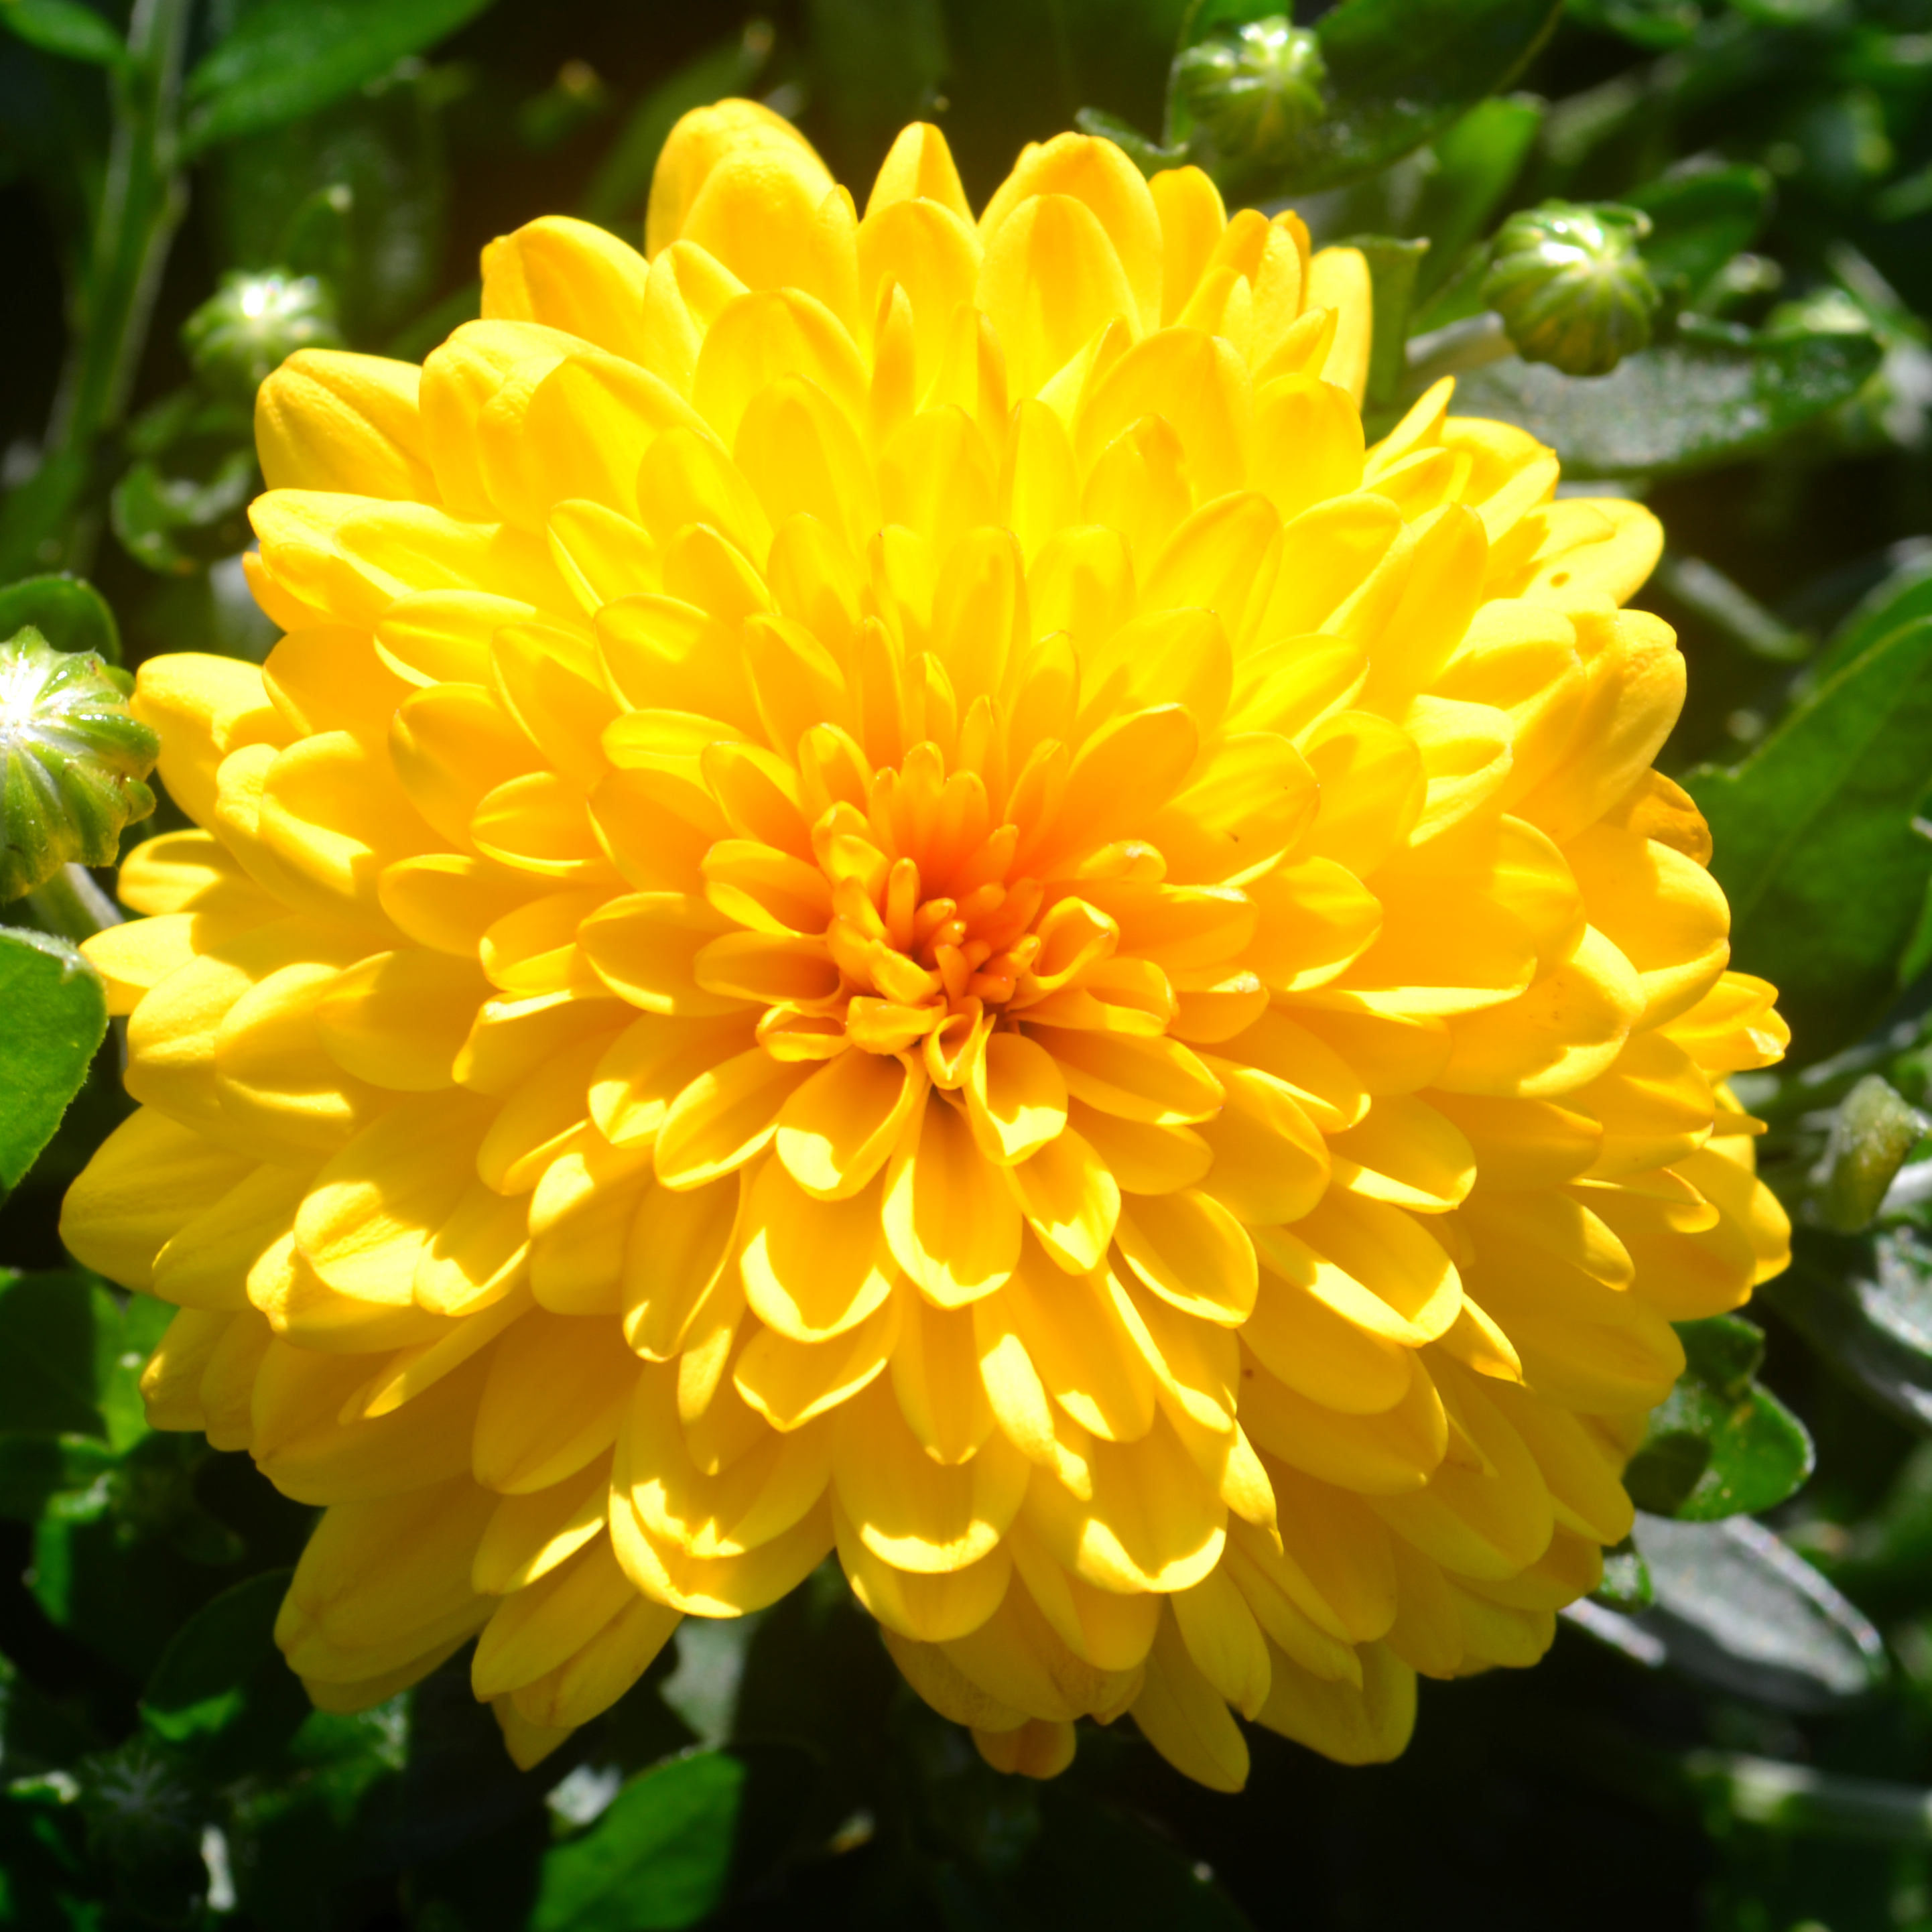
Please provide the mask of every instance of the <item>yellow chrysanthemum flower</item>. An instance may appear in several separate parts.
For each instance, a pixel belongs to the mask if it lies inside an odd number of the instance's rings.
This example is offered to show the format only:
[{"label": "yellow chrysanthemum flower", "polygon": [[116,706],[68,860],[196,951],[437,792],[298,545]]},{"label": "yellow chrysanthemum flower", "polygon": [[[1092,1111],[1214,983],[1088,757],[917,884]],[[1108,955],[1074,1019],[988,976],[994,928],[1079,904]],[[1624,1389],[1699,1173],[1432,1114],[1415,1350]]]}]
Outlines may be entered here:
[{"label": "yellow chrysanthemum flower", "polygon": [[1786,1232],[1721,1077],[1779,1053],[1770,988],[1726,971],[1728,916],[1695,808],[1648,765],[1678,711],[1683,668],[1664,625],[1618,608],[1658,554],[1654,520],[1630,502],[1555,500],[1556,460],[1514,428],[1448,417],[1446,382],[1366,452],[1359,412],[1370,327],[1365,265],[1285,215],[1226,214],[1198,171],[1142,177],[1107,142],[1068,136],[1028,151],[976,223],[934,130],[902,135],[863,214],[788,124],[741,102],[686,117],[653,186],[645,256],[577,222],[540,220],[485,251],[483,315],[416,368],[304,351],[262,391],[257,596],[286,632],[265,668],[184,654],[150,662],[139,686],[170,794],[200,828],[140,846],[122,873],[136,921],[89,943],[128,1021],[128,1088],[140,1102],[68,1198],[69,1245],[103,1273],[181,1307],[144,1380],[153,1421],[244,1449],[288,1496],[328,1507],[291,1586],[278,1639],[320,1705],[357,1708],[413,1682],[474,1636],[473,1681],[528,1763],[634,1683],[683,1614],[730,1618],[773,1602],[834,1551],[908,1678],[1000,1767],[1048,1775],[1072,1754],[1074,1719],[1125,1713],[1189,1775],[1233,1788],[1247,1768],[1236,1712],[1343,1760],[1392,1756],[1412,1725],[1414,1679],[1533,1662],[1632,1518],[1618,1472],[1684,1359],[1670,1323],[1734,1307],[1784,1260]]}]

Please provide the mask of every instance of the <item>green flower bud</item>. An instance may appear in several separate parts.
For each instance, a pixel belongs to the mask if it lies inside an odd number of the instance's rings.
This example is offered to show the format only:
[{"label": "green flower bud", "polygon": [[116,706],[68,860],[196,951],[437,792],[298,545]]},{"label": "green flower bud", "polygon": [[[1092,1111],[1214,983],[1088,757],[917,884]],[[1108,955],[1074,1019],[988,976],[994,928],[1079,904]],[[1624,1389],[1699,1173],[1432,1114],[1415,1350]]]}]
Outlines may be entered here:
[{"label": "green flower bud", "polygon": [[138,1906],[140,1916],[163,1924],[185,1924],[194,1916],[194,1901],[206,1881],[200,1846],[208,1806],[185,1759],[140,1733],[111,1750],[85,1757],[75,1766],[89,1858],[101,1868],[121,1898]]},{"label": "green flower bud", "polygon": [[1611,204],[1580,205],[1552,201],[1509,218],[1498,232],[1480,296],[1501,316],[1510,340],[1525,360],[1550,363],[1570,375],[1606,374],[1623,357],[1646,346],[1660,296],[1636,245],[1652,225],[1642,212]]},{"label": "green flower bud", "polygon": [[1211,166],[1218,163],[1237,172],[1268,167],[1288,157],[1300,130],[1324,117],[1325,67],[1316,34],[1278,15],[1241,26],[1231,38],[1212,38],[1183,50],[1173,64],[1171,78],[1174,134],[1186,138],[1196,158]]},{"label": "green flower bud", "polygon": [[11,901],[41,885],[69,862],[106,866],[116,859],[122,828],[152,814],[156,800],[146,780],[159,754],[157,734],[130,715],[125,695],[98,655],[62,652],[29,626],[0,646],[0,900]]},{"label": "green flower bud", "polygon": [[1833,1119],[1826,1149],[1812,1174],[1814,1216],[1828,1227],[1844,1233],[1857,1233],[1871,1222],[1902,1163],[1928,1129],[1928,1120],[1881,1076],[1872,1073],[1862,1077],[1846,1094]]},{"label": "green flower bud", "polygon": [[326,284],[314,276],[295,277],[274,270],[225,274],[217,292],[195,310],[182,328],[182,341],[197,375],[217,392],[250,401],[261,382],[293,352],[303,347],[337,347],[342,343],[334,298]]}]

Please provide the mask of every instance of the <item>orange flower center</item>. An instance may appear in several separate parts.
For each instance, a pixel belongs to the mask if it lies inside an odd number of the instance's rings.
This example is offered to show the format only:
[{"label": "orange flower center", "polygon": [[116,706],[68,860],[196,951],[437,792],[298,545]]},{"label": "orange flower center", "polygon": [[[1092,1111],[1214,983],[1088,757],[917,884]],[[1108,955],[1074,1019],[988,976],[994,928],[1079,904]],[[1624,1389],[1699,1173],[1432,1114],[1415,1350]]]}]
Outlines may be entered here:
[{"label": "orange flower center", "polygon": [[849,797],[834,800],[811,826],[811,843],[830,901],[822,956],[838,983],[823,997],[787,999],[767,1009],[758,1037],[781,1058],[817,1058],[851,1046],[881,1055],[919,1049],[936,1084],[950,1088],[964,1078],[970,1048],[988,1031],[1016,1029],[1028,1008],[1084,979],[1112,956],[1120,938],[1116,923],[1078,896],[1083,878],[1160,879],[1166,868],[1159,852],[1142,841],[1121,841],[1090,854],[1074,851],[1055,832],[1052,785],[1028,782],[1029,775],[1066,756],[1052,741],[1040,746],[1003,802],[1010,814],[996,824],[986,778],[970,768],[946,773],[944,755],[931,742],[915,746],[898,766],[880,766],[864,780],[854,765],[846,776]]}]

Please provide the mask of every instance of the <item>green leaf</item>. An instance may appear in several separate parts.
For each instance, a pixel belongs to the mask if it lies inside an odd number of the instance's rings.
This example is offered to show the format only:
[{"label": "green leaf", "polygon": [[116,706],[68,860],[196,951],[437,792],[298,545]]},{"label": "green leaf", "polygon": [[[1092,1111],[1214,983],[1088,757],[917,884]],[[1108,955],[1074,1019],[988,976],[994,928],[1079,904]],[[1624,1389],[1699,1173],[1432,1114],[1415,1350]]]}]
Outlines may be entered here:
[{"label": "green leaf", "polygon": [[112,1296],[80,1270],[25,1274],[0,1269],[0,1414],[11,1432],[57,1436],[74,1433],[100,1438],[105,1432],[96,1395],[98,1360],[106,1338],[117,1334],[121,1314]]},{"label": "green leaf", "polygon": [[1562,8],[1551,0],[1343,0],[1316,25],[1326,71],[1324,116],[1298,130],[1292,152],[1266,186],[1267,194],[1306,194],[1365,178],[1439,134],[1468,110],[1508,83],[1550,32]]},{"label": "green leaf", "polygon": [[1544,120],[1545,105],[1532,96],[1516,95],[1484,100],[1457,121],[1432,144],[1436,167],[1425,178],[1413,221],[1416,230],[1431,239],[1431,250],[1418,269],[1415,299],[1424,303],[1448,283],[1486,228],[1520,172]]},{"label": "green leaf", "polygon": [[1639,1508],[1654,1514],[1700,1522],[1761,1511],[1784,1501],[1810,1476],[1815,1461],[1809,1434],[1789,1409],[1754,1379],[1765,1352],[1762,1331],[1739,1316],[1724,1316],[1678,1325],[1688,1364],[1670,1396],[1652,1413],[1645,1439],[1624,1473],[1625,1486]]},{"label": "green leaf", "polygon": [[[46,1435],[0,1434],[0,1516],[30,1523],[38,1521],[57,1494],[91,1495],[116,1460],[112,1448],[98,1439],[83,1434]],[[100,1496],[100,1507],[106,1505],[104,1494]]]},{"label": "green leaf", "polygon": [[105,1034],[107,1019],[105,986],[98,973],[66,941],[20,928],[0,928],[0,1191],[17,1186],[53,1133],[87,1074],[88,1064]]},{"label": "green leaf", "polygon": [[[217,1568],[178,1548],[157,1516],[184,1527],[194,1520],[187,1468],[172,1472],[159,1496],[148,1493],[144,1478],[162,1473],[151,1468],[134,1470],[131,1496],[125,1472],[116,1472],[109,1509],[75,1516],[52,1510],[34,1528],[31,1594],[50,1620],[140,1686],[157,1667],[174,1633],[225,1580]],[[180,1456],[181,1437],[156,1435],[135,1453],[145,1462],[151,1444],[161,1445],[160,1455]],[[232,1538],[222,1556],[231,1564],[238,1555]],[[207,1452],[195,1443],[188,1451],[206,1458]],[[203,1527],[220,1528],[202,1512]]]},{"label": "green leaf", "polygon": [[548,1855],[529,1932],[652,1932],[697,1924],[722,1902],[729,1878],[734,1839],[749,1779],[746,1761],[730,1751],[716,1750],[692,1754],[631,1780],[591,1829]]},{"label": "green leaf", "polygon": [[1186,164],[1189,158],[1185,148],[1168,148],[1150,140],[1122,119],[1097,109],[1083,106],[1075,116],[1076,124],[1081,132],[1110,141],[1124,152],[1146,177]]},{"label": "green leaf", "polygon": [[1570,17],[1606,32],[1617,34],[1643,48],[1658,50],[1682,46],[1694,38],[1702,18],[1696,0],[1569,0],[1566,10]]},{"label": "green leaf", "polygon": [[641,233],[648,193],[658,154],[674,124],[688,111],[749,90],[769,58],[773,38],[769,25],[754,20],[740,34],[706,50],[650,91],[634,108],[600,165],[580,206],[580,214],[631,240]]},{"label": "green leaf", "polygon": [[1861,1239],[1800,1227],[1794,1232],[1792,1266],[1758,1292],[1838,1372],[1883,1410],[1916,1430],[1932,1435],[1932,1244],[1920,1230],[1905,1226]]},{"label": "green leaf", "polygon": [[51,565],[57,566],[73,551],[73,518],[93,478],[88,452],[65,448],[47,455],[29,477],[0,497],[0,580],[17,578]]},{"label": "green leaf", "polygon": [[56,649],[77,654],[92,652],[113,666],[122,663],[122,648],[118,628],[110,607],[90,583],[66,574],[55,574],[28,578],[0,588],[0,638],[11,637],[22,627],[32,626]]},{"label": "green leaf", "polygon": [[243,512],[258,483],[254,450],[244,446],[214,454],[207,476],[170,475],[153,460],[137,461],[118,481],[110,496],[111,521],[116,536],[130,556],[150,569],[166,574],[188,575],[221,555],[232,554],[243,547],[248,535]]},{"label": "green leaf", "polygon": [[1616,1611],[1637,1611],[1650,1606],[1654,1602],[1654,1589],[1647,1568],[1631,1537],[1627,1535],[1620,1544],[1604,1550],[1602,1581],[1592,1594],[1594,1601]]},{"label": "green leaf", "polygon": [[1718,323],[1686,318],[1676,338],[1626,357],[1608,375],[1572,378],[1546,364],[1507,360],[1461,377],[1455,405],[1460,412],[1514,423],[1556,448],[1568,478],[1579,478],[1676,475],[1755,454],[1856,393],[1879,364],[1883,351],[1870,336],[1851,334],[1756,335]]},{"label": "green leaf", "polygon": [[1642,256],[1659,279],[1677,278],[1694,301],[1731,257],[1754,241],[1770,210],[1772,178],[1764,170],[1753,166],[1733,166],[1672,174],[1621,195],[1618,200],[1649,214],[1653,228],[1642,244]]},{"label": "green leaf", "polygon": [[1815,688],[1862,656],[1874,644],[1911,621],[1932,615],[1932,560],[1921,559],[1884,579],[1848,614],[1806,670],[1804,682],[1807,688]]},{"label": "green leaf", "polygon": [[1360,236],[1348,238],[1345,244],[1360,250],[1366,261],[1372,280],[1373,333],[1366,394],[1371,405],[1392,401],[1406,369],[1406,350],[1409,320],[1419,271],[1432,245],[1426,238],[1407,239],[1383,236]]},{"label": "green leaf", "polygon": [[139,1384],[141,1374],[178,1311],[172,1305],[148,1294],[129,1295],[113,1332],[102,1331],[97,1350],[95,1376],[97,1398],[110,1442],[118,1453],[126,1453],[151,1433]]},{"label": "green leaf", "polygon": [[[304,1712],[306,1700],[274,1642],[274,1626],[292,1571],[277,1570],[251,1577],[214,1597],[194,1614],[172,1639],[142,1694],[142,1716],[150,1729],[172,1743],[188,1744],[214,1738],[237,1726],[249,1714],[250,1705],[278,1700],[291,1732]],[[274,1694],[285,1684],[295,1695],[275,1700]]]},{"label": "green leaf", "polygon": [[1730,771],[1703,768],[1684,782],[1712,826],[1714,872],[1732,906],[1732,957],[1738,969],[1766,976],[1780,988],[1780,1006],[1792,1024],[1800,1062],[1822,1058],[1867,1030],[1889,1004],[1932,871],[1932,844],[1913,829],[1912,818],[1932,775],[1932,620],[1920,620],[1884,640],[1791,712],[1745,764]]},{"label": "green leaf", "polygon": [[1753,1701],[1798,1712],[1828,1710],[1863,1694],[1882,1680],[1886,1670],[1882,1642],[1868,1620],[1796,1552],[1748,1516],[1705,1525],[1640,1514],[1634,1535],[1655,1590],[1655,1606],[1636,1621],[1641,1629],[1661,1642],[1670,1662],[1698,1678]]},{"label": "green leaf", "polygon": [[71,1779],[16,1777],[0,1798],[0,1868],[5,1877],[4,1903],[9,1914],[0,1923],[27,1932],[94,1932],[104,1922],[96,1874],[90,1870],[82,1840],[82,1827]]},{"label": "green leaf", "polygon": [[44,52],[93,64],[118,68],[128,61],[127,46],[104,16],[75,0],[0,0],[0,20],[17,38]]},{"label": "green leaf", "polygon": [[[116,1536],[124,1546],[144,1540],[200,1570],[224,1568],[241,1560],[245,1547],[235,1532],[203,1506],[196,1492],[196,1479],[210,1453],[200,1441],[182,1432],[146,1431],[128,1448],[111,1484],[110,1499]],[[189,1586],[197,1600],[207,1593],[205,1580]]]},{"label": "green leaf", "polygon": [[1913,986],[1932,965],[1932,888],[1928,888],[1928,897],[1922,906],[1914,930],[1899,962],[1898,978],[1901,986]]},{"label": "green leaf", "polygon": [[183,144],[190,156],[222,142],[285,124],[316,112],[452,32],[485,9],[491,0],[266,0],[244,14],[235,28],[194,69],[184,92],[189,106]]}]

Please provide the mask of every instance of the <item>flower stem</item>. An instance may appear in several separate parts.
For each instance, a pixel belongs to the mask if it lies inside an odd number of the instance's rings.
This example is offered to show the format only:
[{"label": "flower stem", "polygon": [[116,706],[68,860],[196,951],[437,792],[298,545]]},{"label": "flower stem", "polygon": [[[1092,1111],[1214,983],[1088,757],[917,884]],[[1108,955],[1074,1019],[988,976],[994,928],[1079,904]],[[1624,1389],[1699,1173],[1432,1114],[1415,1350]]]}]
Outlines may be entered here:
[{"label": "flower stem", "polygon": [[83,284],[76,302],[73,340],[55,400],[40,470],[20,490],[0,531],[0,562],[9,566],[86,571],[98,532],[98,514],[86,505],[94,442],[121,421],[130,396],[170,248],[188,200],[178,164],[177,115],[184,54],[194,0],[135,0],[128,34],[128,62],[111,77],[113,130]]},{"label": "flower stem", "polygon": [[1699,1750],[1684,1760],[1684,1769],[1694,1787],[1725,1808],[1731,1817],[1786,1833],[1901,1846],[1932,1843],[1932,1792],[1924,1787],[1820,1772],[1808,1766],[1735,1754]]},{"label": "flower stem", "polygon": [[76,943],[122,921],[120,913],[83,866],[70,862],[14,903],[10,910],[20,922]]},{"label": "flower stem", "polygon": [[1407,345],[1407,372],[1403,383],[1404,394],[1419,394],[1442,376],[1478,368],[1508,358],[1516,352],[1498,315],[1488,312],[1453,322],[1412,339]]}]

